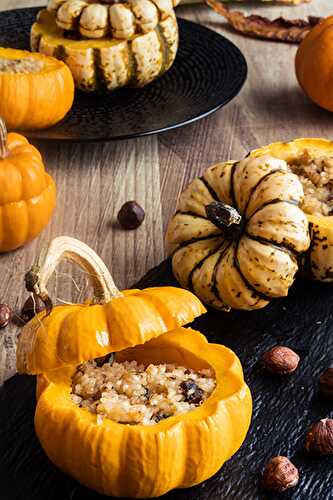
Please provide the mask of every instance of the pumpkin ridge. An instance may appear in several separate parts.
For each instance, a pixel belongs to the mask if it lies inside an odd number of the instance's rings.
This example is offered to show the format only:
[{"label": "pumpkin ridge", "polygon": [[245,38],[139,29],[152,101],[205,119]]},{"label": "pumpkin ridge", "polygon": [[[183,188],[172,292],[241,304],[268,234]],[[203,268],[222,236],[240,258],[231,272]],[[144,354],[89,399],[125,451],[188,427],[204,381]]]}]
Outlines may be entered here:
[{"label": "pumpkin ridge", "polygon": [[204,185],[213,199],[213,200],[217,201],[221,201],[218,196],[216,192],[212,187],[208,181],[202,176],[203,177],[199,177],[199,179]]},{"label": "pumpkin ridge", "polygon": [[101,65],[101,55],[99,49],[95,48],[93,48],[93,62],[94,68],[95,80],[99,81],[99,85],[101,86],[101,90],[105,90],[107,89],[107,85],[104,72]]},{"label": "pumpkin ridge", "polygon": [[267,295],[260,291],[255,288],[247,279],[244,275],[241,269],[238,258],[237,253],[238,255],[239,240],[235,247],[234,256],[234,262],[235,266],[239,273],[245,285],[250,290],[256,294],[259,298],[260,299],[268,301],[272,298],[270,295]]},{"label": "pumpkin ridge", "polygon": [[[26,203],[31,202],[36,198],[40,197],[49,189],[51,184],[53,184],[53,182],[49,174],[45,173],[46,179],[46,184],[43,189],[32,196],[25,198],[20,198],[19,202],[24,202]],[[18,203],[16,202],[18,201],[14,200],[1,204],[0,202],[0,207],[5,207],[12,204],[13,203]]]},{"label": "pumpkin ridge", "polygon": [[[264,181],[272,175],[278,172],[282,173],[286,173],[281,169],[277,169],[269,172],[259,179],[256,184],[252,187],[249,193],[248,200],[244,209],[244,212],[245,216],[252,197],[254,194],[256,190],[261,184]],[[264,206],[263,204],[257,211],[258,210]],[[269,204],[271,203],[266,203]],[[248,219],[246,218],[247,221]]]},{"label": "pumpkin ridge", "polygon": [[166,71],[164,70],[168,67],[170,60],[170,55],[171,51],[169,49],[162,27],[158,24],[155,29],[155,31],[157,35],[160,42],[160,46],[162,55],[162,62],[158,77],[159,76],[161,75]]},{"label": "pumpkin ridge", "polygon": [[296,257],[298,254],[292,247],[288,247],[287,245],[280,244],[278,243],[262,237],[252,235],[246,231],[245,230],[245,235],[249,238],[254,241],[257,241],[263,244],[265,244],[284,252],[288,254],[295,262],[297,261]]},{"label": "pumpkin ridge", "polygon": [[277,198],[270,201],[264,203],[254,211],[248,219],[246,219],[248,223],[248,220],[249,222],[251,218],[261,210],[266,207],[270,205],[272,205],[280,203],[287,203],[294,206],[299,206],[299,204],[298,200],[285,200]]},{"label": "pumpkin ridge", "polygon": [[226,242],[225,239],[218,248],[213,250],[210,252],[193,267],[188,277],[188,281],[187,286],[188,284],[188,288],[192,293],[194,290],[193,284],[192,280],[194,272],[202,266],[207,258],[208,258],[221,250]]},{"label": "pumpkin ridge", "polygon": [[301,257],[302,265],[302,270],[306,276],[307,276],[311,279],[314,279],[314,273],[313,273],[311,257],[312,252],[316,245],[316,238],[315,234],[314,225],[311,221],[309,223],[310,245],[308,249],[303,253]]},{"label": "pumpkin ridge", "polygon": [[[210,239],[217,238],[220,236],[217,234],[213,234],[208,236],[203,237],[193,238],[191,240],[187,240],[180,243],[176,249],[172,252],[171,257],[175,256],[174,255],[178,250],[196,242],[205,240]],[[220,237],[223,237],[222,233]]]},{"label": "pumpkin ridge", "polygon": [[[212,275],[212,283],[211,290],[214,295],[215,295],[216,299],[222,303],[222,304],[226,304],[225,303],[223,299],[221,298],[217,285],[217,277],[216,279],[218,268],[223,258],[229,249],[233,242],[234,241],[230,240],[229,244],[228,244],[219,257],[216,263],[215,264]],[[229,306],[225,305],[226,309],[225,310],[229,311],[231,308]]]},{"label": "pumpkin ridge", "polygon": [[132,47],[132,42],[128,40],[127,44],[128,62],[129,60],[128,71],[128,78],[127,85],[132,86],[130,85],[135,85],[138,81],[137,75],[138,67],[137,61]]},{"label": "pumpkin ridge", "polygon": [[185,211],[177,210],[174,215],[178,215],[178,214],[182,215],[186,215],[190,216],[194,218],[197,218],[195,217],[202,219],[206,221],[207,219],[207,217],[205,216],[203,216],[194,212],[189,211]]}]

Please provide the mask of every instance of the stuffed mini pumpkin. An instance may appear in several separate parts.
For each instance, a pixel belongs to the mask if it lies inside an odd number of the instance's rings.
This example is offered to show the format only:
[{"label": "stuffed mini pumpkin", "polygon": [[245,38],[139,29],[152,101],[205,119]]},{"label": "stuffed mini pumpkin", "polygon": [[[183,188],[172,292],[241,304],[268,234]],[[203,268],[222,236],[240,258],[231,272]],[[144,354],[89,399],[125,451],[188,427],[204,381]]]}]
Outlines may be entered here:
[{"label": "stuffed mini pumpkin", "polygon": [[56,0],[49,2],[48,8],[39,12],[36,23],[33,24],[31,31],[31,50],[59,58],[68,65],[72,73],[77,87],[84,91],[107,90],[111,91],[124,86],[143,87],[165,73],[172,65],[175,59],[178,47],[178,25],[171,0],[132,0],[128,2],[86,2],[79,0],[66,0],[65,2]]},{"label": "stuffed mini pumpkin", "polygon": [[[244,381],[241,365],[235,354],[224,346],[211,344],[198,332],[180,327],[206,311],[200,301],[190,292],[175,287],[158,287],[141,290],[117,290],[105,265],[89,247],[71,238],[61,237],[53,240],[48,250],[26,276],[27,289],[37,294],[45,303],[48,309],[25,326],[18,341],[17,364],[20,373],[38,374],[37,395],[38,399],[35,417],[36,433],[48,457],[59,467],[85,485],[103,494],[124,497],[147,498],[159,496],[176,487],[189,487],[209,478],[236,452],[245,438],[250,422],[252,405],[250,392]],[[164,376],[170,366],[181,365],[187,368],[177,369],[169,384],[182,373],[188,379],[180,384],[191,402],[191,412],[183,408],[179,413],[158,415],[150,425],[136,424],[126,425],[123,414],[116,420],[100,416],[101,404],[114,411],[115,400],[112,404],[97,380],[87,386],[92,399],[93,412],[85,399],[76,395],[91,373],[103,373],[102,381],[116,368],[118,376],[129,367],[133,372],[133,362],[147,367],[151,377],[162,362]],[[94,287],[94,300],[86,304],[53,307],[47,292],[46,285],[58,262],[64,258],[75,261],[89,274]],[[190,378],[201,372],[214,374],[214,390],[206,399],[197,404],[203,392]],[[126,373],[126,383],[121,394],[117,396],[116,403],[125,399],[130,387],[131,373]],[[120,378],[116,378],[104,391],[119,391]],[[143,396],[152,410],[159,400],[151,402],[152,395],[148,389]],[[104,363],[106,355],[115,353],[114,367]],[[143,375],[143,367],[134,380]],[[183,396],[178,392],[178,400]]]},{"label": "stuffed mini pumpkin", "polygon": [[311,238],[311,244],[307,253],[302,257],[303,265],[303,271],[310,277],[316,280],[327,282],[333,282],[333,142],[323,139],[297,139],[288,143],[278,142],[265,146],[250,153],[254,157],[271,155],[286,162],[291,170],[297,175],[303,184],[305,197],[300,206],[308,218]]},{"label": "stuffed mini pumpkin", "polygon": [[26,51],[0,47],[0,115],[5,121],[9,129],[32,130],[46,128],[51,126],[63,119],[72,106],[74,97],[74,83],[72,75],[68,67],[62,62],[54,58],[40,54],[36,54]]},{"label": "stuffed mini pumpkin", "polygon": [[180,196],[177,211],[169,225],[166,237],[167,250],[172,256],[173,272],[182,286],[191,290],[205,303],[219,309],[228,310],[232,308],[249,310],[263,308],[272,298],[286,296],[298,269],[297,256],[308,249],[310,241],[306,216],[299,207],[304,197],[302,186],[296,175],[289,172],[286,162],[266,155],[261,158],[248,158],[239,162],[220,163],[208,169],[201,178],[195,179]]},{"label": "stuffed mini pumpkin", "polygon": [[49,221],[53,212],[56,201],[56,189],[55,184],[51,176],[45,172],[45,168],[40,153],[24,136],[14,133],[7,134],[5,122],[0,118],[0,227],[0,252],[6,252],[17,248],[25,244],[34,238],[42,231]]}]

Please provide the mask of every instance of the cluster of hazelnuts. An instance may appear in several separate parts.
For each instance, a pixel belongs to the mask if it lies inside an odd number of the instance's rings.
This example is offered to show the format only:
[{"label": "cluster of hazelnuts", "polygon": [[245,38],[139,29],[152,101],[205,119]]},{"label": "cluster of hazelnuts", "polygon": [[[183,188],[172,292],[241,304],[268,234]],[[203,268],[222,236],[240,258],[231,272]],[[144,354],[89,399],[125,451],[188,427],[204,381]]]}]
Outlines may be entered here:
[{"label": "cluster of hazelnuts", "polygon": [[[299,481],[299,472],[296,466],[285,456],[277,456],[272,458],[265,468],[262,479],[263,487],[268,490],[282,492],[297,485]],[[333,419],[325,418],[313,424],[309,430],[306,437],[305,446],[306,450],[313,455],[321,456],[333,454]],[[264,367],[270,372],[277,375],[287,375],[293,373],[297,368],[301,358],[290,348],[283,346],[276,346],[263,355],[262,360]],[[327,400],[333,401],[333,367],[324,370],[319,379],[319,392]]]}]

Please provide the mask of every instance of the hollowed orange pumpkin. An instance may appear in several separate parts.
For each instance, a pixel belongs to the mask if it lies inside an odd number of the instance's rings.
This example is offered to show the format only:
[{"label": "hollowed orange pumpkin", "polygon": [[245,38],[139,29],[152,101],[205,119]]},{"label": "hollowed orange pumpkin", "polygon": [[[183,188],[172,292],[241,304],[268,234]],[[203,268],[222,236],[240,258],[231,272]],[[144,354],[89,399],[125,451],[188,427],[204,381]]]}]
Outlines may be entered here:
[{"label": "hollowed orange pumpkin", "polygon": [[61,61],[46,55],[36,54],[26,51],[0,47],[0,115],[6,122],[9,129],[33,130],[50,127],[61,120],[65,116],[72,106],[74,97],[74,83],[72,75],[68,67]]},{"label": "hollowed orange pumpkin", "polygon": [[[244,381],[241,365],[236,355],[224,346],[208,343],[204,336],[193,330],[180,327],[205,311],[199,300],[188,291],[172,287],[159,287],[118,292],[104,263],[85,244],[69,238],[58,238],[51,243],[50,249],[27,276],[28,288],[36,293],[46,302],[48,309],[26,325],[19,339],[17,355],[17,365],[20,372],[38,374],[37,401],[35,426],[38,437],[49,458],[60,468],[87,486],[107,495],[126,497],[145,498],[159,496],[176,487],[189,487],[209,478],[236,452],[245,438],[250,422],[252,405],[250,392]],[[198,370],[210,367],[215,371],[216,386],[210,397],[200,406],[190,412],[169,417],[152,426],[123,424],[104,418],[102,423],[87,409],[78,407],[71,398],[71,377],[82,361],[102,356],[112,351],[116,353],[116,361],[135,360],[143,364],[156,363],[174,363]],[[93,281],[95,299],[90,303],[50,308],[50,300],[47,293],[46,284],[58,261],[64,257],[74,260],[86,270]]]}]

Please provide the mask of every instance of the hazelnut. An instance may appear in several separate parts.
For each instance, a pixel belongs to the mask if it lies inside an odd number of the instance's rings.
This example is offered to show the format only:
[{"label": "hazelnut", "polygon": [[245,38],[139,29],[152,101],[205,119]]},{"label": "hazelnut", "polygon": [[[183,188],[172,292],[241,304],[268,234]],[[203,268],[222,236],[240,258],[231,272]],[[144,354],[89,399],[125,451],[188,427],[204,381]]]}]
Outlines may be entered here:
[{"label": "hazelnut", "polygon": [[30,321],[33,317],[43,310],[45,307],[43,303],[37,296],[31,294],[25,302],[22,308],[21,312],[21,316],[22,320],[26,323]]},{"label": "hazelnut", "polygon": [[327,400],[333,401],[333,367],[329,367],[331,368],[326,369],[321,375],[319,379],[319,388],[320,394],[324,396]]},{"label": "hazelnut", "polygon": [[289,374],[293,372],[297,369],[300,359],[300,358],[294,351],[287,347],[281,346],[276,346],[270,350],[265,353],[262,358],[265,368],[269,371],[274,374],[284,375]]},{"label": "hazelnut", "polygon": [[311,426],[311,427],[307,434],[305,447],[309,453],[320,456],[323,455],[333,455],[333,419],[325,418],[327,419],[322,419]]},{"label": "hazelnut", "polygon": [[123,205],[119,211],[117,216],[119,224],[125,229],[137,229],[142,223],[145,217],[145,213],[143,209],[137,202],[133,201],[128,201]]},{"label": "hazelnut", "polygon": [[4,328],[8,325],[11,318],[12,314],[11,310],[7,304],[0,304],[0,328]]},{"label": "hazelnut", "polygon": [[263,487],[268,490],[279,492],[282,492],[297,485],[299,480],[299,474],[298,470],[294,464],[286,457],[282,456],[277,456],[272,458],[268,464],[267,464],[263,474],[262,481]]}]

